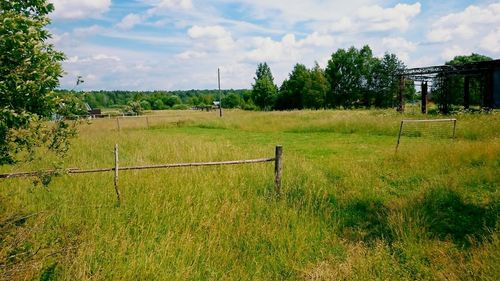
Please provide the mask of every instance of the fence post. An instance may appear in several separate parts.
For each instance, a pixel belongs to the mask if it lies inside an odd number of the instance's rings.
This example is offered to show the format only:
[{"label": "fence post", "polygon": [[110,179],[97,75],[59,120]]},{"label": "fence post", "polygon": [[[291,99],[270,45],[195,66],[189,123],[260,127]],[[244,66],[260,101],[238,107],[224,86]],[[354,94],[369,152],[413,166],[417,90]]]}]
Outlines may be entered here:
[{"label": "fence post", "polygon": [[121,203],[121,197],[120,192],[118,188],[118,175],[119,167],[118,148],[118,144],[115,144],[114,153],[115,158],[114,177],[114,186],[117,197],[118,205],[119,207]]},{"label": "fence post", "polygon": [[148,117],[146,117],[146,122],[148,130],[150,128],[149,121]]},{"label": "fence post", "polygon": [[454,122],[453,131],[453,140],[455,140],[456,136],[456,129],[457,121],[455,118]]},{"label": "fence post", "polygon": [[399,130],[397,143],[396,147],[396,151],[397,153],[400,143],[400,141],[403,128],[404,120],[402,120],[400,125],[400,129]]},{"label": "fence post", "polygon": [[275,191],[278,198],[281,194],[281,188],[282,168],[282,152],[283,150],[281,145],[277,145],[275,149]]},{"label": "fence post", "polygon": [[116,118],[117,128],[119,132],[121,130],[120,127],[119,117]]}]

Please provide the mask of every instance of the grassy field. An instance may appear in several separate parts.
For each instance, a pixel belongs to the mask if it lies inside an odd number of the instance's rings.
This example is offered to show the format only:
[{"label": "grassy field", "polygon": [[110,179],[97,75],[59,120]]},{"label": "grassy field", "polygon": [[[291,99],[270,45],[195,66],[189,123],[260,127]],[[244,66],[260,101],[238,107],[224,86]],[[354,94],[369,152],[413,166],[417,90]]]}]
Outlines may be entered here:
[{"label": "grassy field", "polygon": [[[121,172],[119,180],[124,203],[118,208],[114,192],[112,173],[55,177],[47,187],[34,186],[31,179],[0,180],[0,276],[5,279],[76,280],[500,280],[500,240],[499,229],[500,203],[500,116],[498,112],[486,115],[459,115],[456,141],[449,140],[450,125],[441,127],[440,133],[424,126],[421,132],[403,136],[399,152],[395,153],[396,138],[402,116],[391,111],[350,111],[251,112],[227,111],[221,120],[216,112],[171,111],[158,113],[163,117],[150,117],[148,129],[144,119],[121,119],[121,132],[117,131],[115,119],[103,119],[80,125],[80,135],[74,142],[64,167],[95,168],[113,166],[113,144],[120,145],[120,166],[168,163],[249,159],[274,156],[274,145],[281,144],[284,150],[283,195],[278,199],[273,192],[273,163],[253,165]],[[13,167],[0,167],[1,172],[30,170],[50,166],[51,157],[42,161]],[[416,113],[402,118],[424,118]]]}]

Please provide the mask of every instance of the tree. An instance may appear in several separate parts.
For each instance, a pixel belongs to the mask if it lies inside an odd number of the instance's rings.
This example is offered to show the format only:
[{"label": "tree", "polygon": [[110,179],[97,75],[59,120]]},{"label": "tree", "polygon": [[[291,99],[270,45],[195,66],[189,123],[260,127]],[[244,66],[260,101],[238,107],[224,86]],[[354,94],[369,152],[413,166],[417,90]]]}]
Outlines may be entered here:
[{"label": "tree", "polygon": [[277,98],[276,107],[278,109],[302,109],[304,101],[303,102],[303,97],[305,90],[306,84],[308,84],[310,78],[308,69],[302,64],[296,64],[293,70],[291,74],[290,72],[289,78],[284,81],[279,91],[279,94]]},{"label": "tree", "polygon": [[326,75],[331,87],[327,100],[327,104],[331,107],[339,106],[339,105],[350,108],[353,107],[368,106],[372,97],[373,92],[370,90],[373,76],[372,77],[374,67],[377,63],[377,59],[373,57],[372,51],[369,46],[365,46],[359,50],[353,47],[349,48],[348,50],[340,49],[332,55],[325,70]]},{"label": "tree", "polygon": [[324,70],[320,68],[321,67],[316,62],[313,69],[309,70],[309,78],[307,82],[306,82],[303,99],[303,108],[315,109],[324,108],[325,106],[326,95],[330,89],[330,86],[325,76]]},{"label": "tree", "polygon": [[238,94],[234,93],[230,93],[230,94],[223,97],[222,100],[222,104],[223,104],[225,108],[234,108],[241,107],[243,103],[243,101],[241,97]]},{"label": "tree", "polygon": [[160,99],[156,99],[152,104],[152,109],[155,110],[161,110],[165,109],[165,106],[162,100]]},{"label": "tree", "polygon": [[62,68],[60,63],[64,58],[63,53],[56,51],[52,45],[45,42],[50,38],[50,34],[45,28],[50,22],[48,15],[55,7],[45,0],[26,0],[24,1],[0,1],[0,8],[0,164],[12,163],[16,161],[16,154],[21,150],[26,150],[30,156],[36,146],[44,146],[60,154],[67,150],[67,137],[72,134],[68,125],[62,121],[58,122],[52,129],[44,128],[40,120],[57,112],[62,101],[55,96],[53,91],[59,84],[59,79],[62,74]]},{"label": "tree", "polygon": [[394,54],[386,53],[375,65],[373,71],[373,78],[374,76],[373,85],[374,96],[373,103],[374,106],[383,108],[388,107],[393,107],[399,86],[399,81],[396,74],[403,72],[402,71],[405,67],[404,63]]},{"label": "tree", "polygon": [[140,103],[141,108],[145,110],[151,110],[151,105],[149,101],[147,100],[141,100]]},{"label": "tree", "polygon": [[276,99],[277,93],[277,87],[274,83],[274,79],[272,75],[271,71],[268,65],[264,62],[259,64],[256,71],[256,77],[254,77],[255,82],[252,86],[252,98],[255,104],[262,109],[268,110],[273,107]]}]

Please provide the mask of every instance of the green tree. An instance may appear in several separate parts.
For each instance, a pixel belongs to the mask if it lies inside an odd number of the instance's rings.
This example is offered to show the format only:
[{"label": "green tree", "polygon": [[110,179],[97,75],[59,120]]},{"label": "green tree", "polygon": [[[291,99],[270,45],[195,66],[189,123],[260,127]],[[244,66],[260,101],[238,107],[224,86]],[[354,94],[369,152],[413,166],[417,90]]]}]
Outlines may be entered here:
[{"label": "green tree", "polygon": [[241,108],[244,101],[242,99],[238,94],[234,93],[230,93],[230,94],[223,97],[222,100],[223,107],[228,108],[235,108],[239,107]]},{"label": "green tree", "polygon": [[369,106],[373,92],[370,90],[373,78],[372,73],[377,61],[373,56],[372,51],[369,46],[365,46],[359,50],[353,47],[349,48],[348,50],[340,49],[332,55],[325,70],[326,75],[331,87],[327,100],[327,104],[331,107],[342,106],[350,108],[352,107]]},{"label": "green tree", "polygon": [[310,77],[308,69],[302,64],[296,64],[293,70],[290,74],[288,79],[285,80],[280,88],[279,94],[277,98],[276,105],[276,109],[302,109],[304,104],[303,98],[306,86],[309,82]]},{"label": "green tree", "polygon": [[132,101],[128,103],[128,104],[123,110],[124,113],[129,114],[142,115],[143,111],[143,109],[140,102],[136,101]]},{"label": "green tree", "polygon": [[156,99],[158,100],[154,100],[154,102],[152,104],[152,109],[157,110],[161,110],[165,109],[165,106],[162,100],[160,99]]},{"label": "green tree", "polygon": [[303,107],[311,109],[319,109],[325,107],[326,96],[329,90],[330,90],[330,86],[326,77],[323,69],[316,63],[313,69],[309,70],[309,78],[306,83],[303,98]]},{"label": "green tree", "polygon": [[177,96],[176,95],[172,95],[168,94],[169,95],[164,95],[162,96],[162,100],[165,106],[171,107],[177,104],[181,104],[182,103],[181,99]]},{"label": "green tree", "polygon": [[277,93],[277,87],[274,83],[274,79],[272,75],[271,71],[268,65],[264,62],[259,64],[256,71],[256,77],[254,78],[255,82],[252,86],[252,100],[254,101],[255,105],[262,109],[267,110],[271,109],[274,105],[276,99]]},{"label": "green tree", "polygon": [[140,102],[141,108],[143,108],[145,110],[151,110],[151,105],[149,101],[147,100],[141,100]]},{"label": "green tree", "polygon": [[87,109],[84,103],[81,95],[75,94],[63,94],[65,95],[57,94],[63,100],[59,105],[58,114],[62,116],[75,119],[78,116],[87,115],[88,113]]},{"label": "green tree", "polygon": [[58,86],[62,71],[61,62],[64,58],[63,53],[56,51],[52,45],[45,42],[50,38],[50,34],[45,28],[50,22],[48,15],[55,7],[45,0],[26,0],[24,1],[0,1],[0,164],[11,163],[15,162],[16,151],[26,150],[30,156],[36,147],[45,146],[54,151],[62,153],[67,150],[67,144],[66,137],[72,134],[68,125],[60,120],[52,129],[44,128],[39,121],[56,113],[62,100],[57,98],[52,90]]},{"label": "green tree", "polygon": [[404,63],[394,54],[386,53],[375,65],[373,71],[373,81],[372,88],[374,92],[373,103],[375,107],[385,108],[394,106],[399,86],[399,81],[397,77],[397,74],[402,72],[405,67]]}]

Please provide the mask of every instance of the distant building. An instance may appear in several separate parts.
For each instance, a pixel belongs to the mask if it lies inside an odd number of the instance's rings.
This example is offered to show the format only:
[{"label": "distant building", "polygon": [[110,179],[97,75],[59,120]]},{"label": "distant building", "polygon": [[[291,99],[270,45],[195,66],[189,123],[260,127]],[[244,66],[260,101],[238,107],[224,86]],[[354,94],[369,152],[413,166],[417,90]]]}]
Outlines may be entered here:
[{"label": "distant building", "polygon": [[102,115],[101,109],[95,108],[97,109],[92,109],[88,103],[85,103],[85,106],[87,110],[88,115],[92,118],[99,117]]}]

